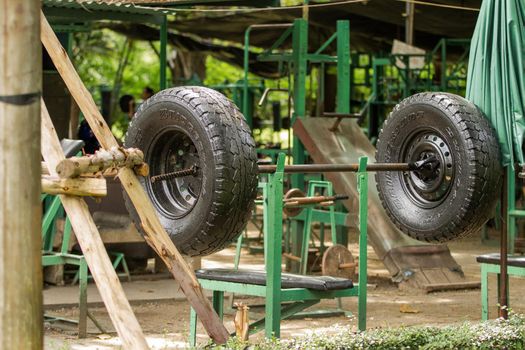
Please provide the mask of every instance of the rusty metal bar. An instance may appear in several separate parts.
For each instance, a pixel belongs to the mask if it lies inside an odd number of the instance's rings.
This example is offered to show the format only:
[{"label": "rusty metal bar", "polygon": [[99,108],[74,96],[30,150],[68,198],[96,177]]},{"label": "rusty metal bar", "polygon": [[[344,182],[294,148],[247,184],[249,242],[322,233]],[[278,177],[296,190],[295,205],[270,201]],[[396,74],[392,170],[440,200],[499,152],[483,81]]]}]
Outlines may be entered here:
[{"label": "rusty metal bar", "polygon": [[357,119],[361,117],[361,114],[357,113],[345,113],[329,112],[325,112],[321,115],[324,117],[328,117],[345,118],[353,118]]},{"label": "rusty metal bar", "polygon": [[194,176],[196,175],[198,170],[196,166],[189,167],[191,168],[176,171],[159,175],[152,176],[150,179],[151,183],[155,183],[157,181],[162,181],[177,178],[189,176]]},{"label": "rusty metal bar", "polygon": [[[510,176],[515,176],[514,171],[510,165],[505,168],[505,172],[503,179],[503,188],[501,196],[501,214],[502,222],[501,229],[500,252],[500,271],[498,284],[499,290],[498,289],[499,297],[499,317],[506,319],[508,318],[508,275],[507,271],[508,253],[507,245],[508,213],[508,196],[510,195],[514,196],[515,193],[508,194]],[[512,178],[512,182],[516,179]]]},{"label": "rusty metal bar", "polygon": [[[357,172],[359,164],[353,163],[355,164],[308,164],[286,165],[284,169],[284,173],[313,173],[336,172]],[[372,163],[367,165],[366,171],[406,171],[417,170],[418,168],[416,163]],[[276,165],[259,165],[259,173],[263,174],[274,173],[276,169]]]},{"label": "rusty metal bar", "polygon": [[306,204],[313,204],[331,201],[341,200],[345,200],[350,197],[346,195],[336,195],[332,196],[323,196],[301,197],[294,197],[282,200],[285,202],[284,207],[291,207],[298,206]]},{"label": "rusty metal bar", "polygon": [[[285,173],[313,173],[336,172],[357,172],[359,166],[356,162],[349,164],[303,164],[287,165],[283,168]],[[426,165],[438,161],[433,157],[431,157],[420,161],[407,163],[373,163],[367,164],[366,171],[374,172],[385,171],[417,171]],[[190,168],[153,176],[149,179],[152,183],[159,181],[168,180],[174,178],[189,176],[195,176],[197,173],[197,166],[193,166]],[[260,174],[265,174],[274,173],[276,170],[276,165],[259,165],[258,170]]]},{"label": "rusty metal bar", "polygon": [[330,131],[335,132],[338,128],[343,119],[349,118],[354,119],[361,119],[362,115],[360,114],[352,113],[348,113],[326,112],[321,116],[326,117],[333,117],[337,118],[334,123],[329,129]]}]

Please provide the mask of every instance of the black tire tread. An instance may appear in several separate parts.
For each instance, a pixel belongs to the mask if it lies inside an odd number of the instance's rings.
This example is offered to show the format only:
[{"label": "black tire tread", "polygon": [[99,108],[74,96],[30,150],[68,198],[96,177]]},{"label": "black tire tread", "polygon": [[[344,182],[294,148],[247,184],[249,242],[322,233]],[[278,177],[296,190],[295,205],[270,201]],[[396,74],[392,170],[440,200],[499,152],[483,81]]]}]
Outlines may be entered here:
[{"label": "black tire tread", "polygon": [[[203,87],[176,87],[159,92],[143,103],[136,113],[136,117],[150,104],[168,97],[184,104],[198,112],[198,116],[204,124],[212,142],[216,167],[215,172],[215,197],[205,223],[191,242],[182,246],[177,245],[178,249],[184,254],[191,256],[199,256],[208,255],[224,248],[238,237],[247,223],[253,209],[257,190],[257,179],[258,171],[255,144],[251,136],[249,128],[240,112],[233,102],[221,94],[211,89]],[[126,199],[126,205],[135,224],[140,228],[140,221],[130,201]],[[133,130],[133,120],[128,130]],[[223,218],[227,219],[216,224]],[[166,228],[171,235],[170,228]]]},{"label": "black tire tread", "polygon": [[[392,222],[406,234],[420,241],[437,242],[443,242],[463,237],[478,231],[493,212],[497,196],[500,190],[502,173],[501,169],[499,145],[491,124],[482,114],[477,107],[464,98],[453,94],[440,92],[425,92],[416,94],[405,99],[396,105],[384,123],[378,138],[377,149],[381,147],[383,132],[387,125],[392,114],[409,105],[421,103],[430,103],[450,112],[455,123],[460,129],[468,144],[467,155],[469,176],[471,180],[469,184],[468,195],[464,200],[462,208],[455,215],[451,216],[447,227],[431,234],[422,235],[412,231],[401,223],[390,210],[382,193],[378,181],[376,181],[380,199]],[[379,162],[379,156],[376,151],[376,158]],[[382,176],[377,172],[375,177]]]}]

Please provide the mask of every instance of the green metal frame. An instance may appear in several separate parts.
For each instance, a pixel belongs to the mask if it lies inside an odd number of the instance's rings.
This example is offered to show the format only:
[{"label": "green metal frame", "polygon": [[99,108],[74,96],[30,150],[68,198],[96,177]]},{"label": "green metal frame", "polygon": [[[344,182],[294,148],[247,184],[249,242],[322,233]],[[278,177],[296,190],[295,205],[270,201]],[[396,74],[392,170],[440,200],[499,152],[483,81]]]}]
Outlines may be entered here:
[{"label": "green metal frame", "polygon": [[[93,316],[89,313],[87,305],[87,287],[89,275],[87,262],[82,254],[73,254],[69,253],[69,246],[72,230],[71,222],[65,213],[59,196],[41,194],[41,200],[45,208],[42,220],[42,266],[69,265],[73,265],[79,267],[71,284],[79,283],[79,317],[78,321],[46,315],[43,315],[48,322],[58,321],[78,324],[78,338],[85,338],[87,335],[87,318],[89,317],[100,331],[105,333],[105,331]],[[115,270],[119,264],[123,266],[124,272],[117,275],[127,277],[128,281],[131,280],[124,254],[117,252],[107,252],[114,257],[113,264]],[[56,220],[59,218],[65,218],[62,241],[59,251],[53,251],[53,245],[56,234]]]},{"label": "green metal frame", "polygon": [[[264,328],[266,337],[280,337],[280,321],[289,317],[317,303],[322,299],[328,299],[354,296],[358,296],[358,329],[366,330],[367,269],[367,225],[368,175],[366,171],[367,157],[361,157],[359,163],[359,171],[357,175],[357,185],[359,193],[359,273],[358,282],[350,289],[326,291],[318,291],[301,288],[282,289],[281,283],[282,246],[283,236],[283,186],[285,157],[283,153],[278,157],[276,173],[270,175],[265,186],[266,194],[263,200],[267,209],[264,224],[267,229],[264,239],[265,251],[266,286],[201,279],[199,281],[204,289],[213,290],[213,307],[222,318],[224,292],[257,296],[265,298],[265,317],[249,325],[251,334]],[[190,346],[195,346],[197,318],[193,308],[190,313]],[[292,302],[292,304],[281,305],[285,302]]]},{"label": "green metal frame", "polygon": [[159,11],[153,8],[142,7],[138,6],[117,6],[116,4],[96,3],[98,2],[80,4],[76,2],[66,2],[58,0],[43,0],[43,11],[53,27],[55,31],[68,32],[85,31],[90,29],[89,22],[104,20],[113,20],[126,22],[145,23],[149,23],[160,27],[159,34],[160,48],[159,52],[160,58],[160,64],[159,85],[161,90],[167,89],[167,54],[168,30],[167,17],[170,12],[164,11]]},{"label": "green metal frame", "polygon": [[[112,252],[108,251],[108,255],[114,257],[112,264],[113,268],[117,271],[119,265],[121,265],[123,270],[123,272],[117,273],[117,276],[126,278],[128,282],[131,282],[131,277],[127,263],[125,259],[125,254],[120,252]],[[80,276],[80,271],[81,270],[77,271],[71,283],[72,285],[76,284],[79,280]],[[93,278],[89,273],[87,277],[87,278],[91,279]]]},{"label": "green metal frame", "polygon": [[[480,264],[481,270],[481,302],[482,308],[481,312],[482,320],[488,320],[489,308],[488,283],[488,277],[489,273],[497,274],[498,288],[498,299],[499,301],[500,283],[500,275],[501,269],[499,264],[482,263]],[[509,266],[508,265],[507,270],[508,275],[511,276],[525,277],[525,267]],[[509,300],[508,295],[506,300]],[[509,292],[509,289],[506,290]]]},{"label": "green metal frame", "polygon": [[[308,258],[309,246],[311,235],[313,219],[313,212],[315,205],[308,205],[305,210],[306,216],[304,227],[302,251],[300,265],[300,274],[307,275]],[[325,191],[324,195],[329,196],[333,196],[334,194],[332,183],[328,181],[313,180],[308,182],[308,187],[307,196],[311,197],[316,195],[316,190],[320,189]],[[331,228],[332,242],[334,244],[340,243],[337,240],[335,213],[335,209],[332,204],[328,209],[329,223]],[[324,229],[320,239],[321,244],[320,253],[323,254],[324,234]]]},{"label": "green metal frame", "polygon": [[[53,251],[53,243],[55,235],[55,223],[57,218],[63,216],[63,209],[59,196],[42,195],[41,197],[43,202],[49,202],[42,219],[42,238],[43,242],[42,261],[42,266],[65,265],[67,264],[79,266],[78,276],[79,284],[79,309],[78,332],[78,338],[85,338],[87,335],[87,319],[88,315],[87,302],[87,284],[88,268],[87,263],[83,255],[71,254],[68,251],[71,232],[71,223],[66,216],[61,247],[60,251],[56,252]],[[53,317],[48,320],[57,320],[72,323],[78,323],[75,321],[55,318]]]},{"label": "green metal frame", "polygon": [[[466,73],[463,77],[459,73],[462,68],[465,68],[468,60],[468,56],[470,49],[470,45],[471,39],[458,39],[442,38],[429,55],[432,57],[439,53],[441,60],[441,64],[440,91],[450,91],[454,88],[457,94],[460,90],[460,81],[463,81],[463,88],[466,88]],[[450,46],[463,47],[464,51],[456,61],[456,64],[451,69],[449,73],[448,71],[449,65],[447,61],[448,55],[448,49]],[[455,85],[450,83],[456,81]]]}]

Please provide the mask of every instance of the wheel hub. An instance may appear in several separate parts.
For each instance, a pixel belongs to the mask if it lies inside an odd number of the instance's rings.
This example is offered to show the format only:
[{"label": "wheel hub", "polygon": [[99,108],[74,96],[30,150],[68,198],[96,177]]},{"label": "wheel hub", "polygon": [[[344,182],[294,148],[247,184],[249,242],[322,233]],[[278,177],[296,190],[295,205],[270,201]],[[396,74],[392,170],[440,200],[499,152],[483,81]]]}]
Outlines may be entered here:
[{"label": "wheel hub", "polygon": [[202,184],[202,174],[200,170],[200,159],[195,145],[189,136],[184,132],[177,130],[169,130],[160,135],[150,153],[159,155],[158,161],[150,165],[151,169],[150,174],[155,175],[164,174],[179,171],[186,169],[195,168],[196,172],[192,175],[155,182],[150,184],[154,198],[155,205],[167,215],[175,218],[179,218],[190,212],[195,205],[200,195]]},{"label": "wheel hub", "polygon": [[445,141],[440,135],[433,131],[428,131],[417,134],[408,146],[404,155],[404,159],[408,162],[427,161],[422,167],[415,171],[403,173],[403,180],[412,200],[422,207],[432,207],[440,203],[450,189],[452,182],[454,173],[453,168],[453,159],[449,147]]}]

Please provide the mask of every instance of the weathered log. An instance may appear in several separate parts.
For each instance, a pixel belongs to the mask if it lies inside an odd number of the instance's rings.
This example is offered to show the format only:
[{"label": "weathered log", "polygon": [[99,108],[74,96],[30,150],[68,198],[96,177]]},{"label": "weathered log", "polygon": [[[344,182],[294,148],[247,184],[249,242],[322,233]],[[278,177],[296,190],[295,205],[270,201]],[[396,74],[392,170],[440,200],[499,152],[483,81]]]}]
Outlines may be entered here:
[{"label": "weathered log", "polygon": [[[109,177],[118,177],[118,169],[108,169],[100,173],[101,172],[95,173],[86,173],[79,176],[82,178],[88,178]],[[133,168],[135,173],[139,176],[147,176],[149,173],[149,168],[146,163],[141,163],[143,164],[138,165]],[[45,162],[41,162],[41,175],[50,175],[49,170]]]},{"label": "weathered log", "polygon": [[47,175],[48,176],[42,176],[41,185],[42,183],[42,192],[49,194],[56,195],[63,194],[68,195],[81,196],[102,197],[107,195],[107,191],[106,180],[103,178],[60,178]]},{"label": "weathered log", "polygon": [[41,222],[40,184],[38,173],[40,157],[40,102],[42,70],[41,46],[38,41],[39,29],[39,10],[42,2],[35,0],[0,0],[0,179],[0,349],[43,349],[41,240],[38,239]]},{"label": "weathered log", "polygon": [[132,148],[126,149],[119,147],[114,147],[109,150],[100,149],[93,155],[78,157],[72,157],[62,160],[57,166],[56,170],[59,176],[63,178],[73,178],[85,174],[101,173],[107,170],[123,168],[121,167],[133,168],[142,164],[144,157],[141,150]]},{"label": "weathered log", "polygon": [[[180,253],[161,224],[150,199],[146,194],[141,184],[131,169],[122,168],[119,173],[119,177],[123,186],[134,205],[140,217],[142,226],[145,232],[145,238],[149,245],[156,251],[166,264],[174,277],[179,283],[189,302],[196,312],[204,327],[212,339],[219,344],[225,343],[229,337],[229,333],[204,293],[194,273],[185,261]],[[75,99],[89,124],[97,139],[104,148],[110,149],[119,145],[99,111],[91,95],[82,82],[66,53],[43,14],[41,12],[41,39],[52,60],[72,95]]]}]

